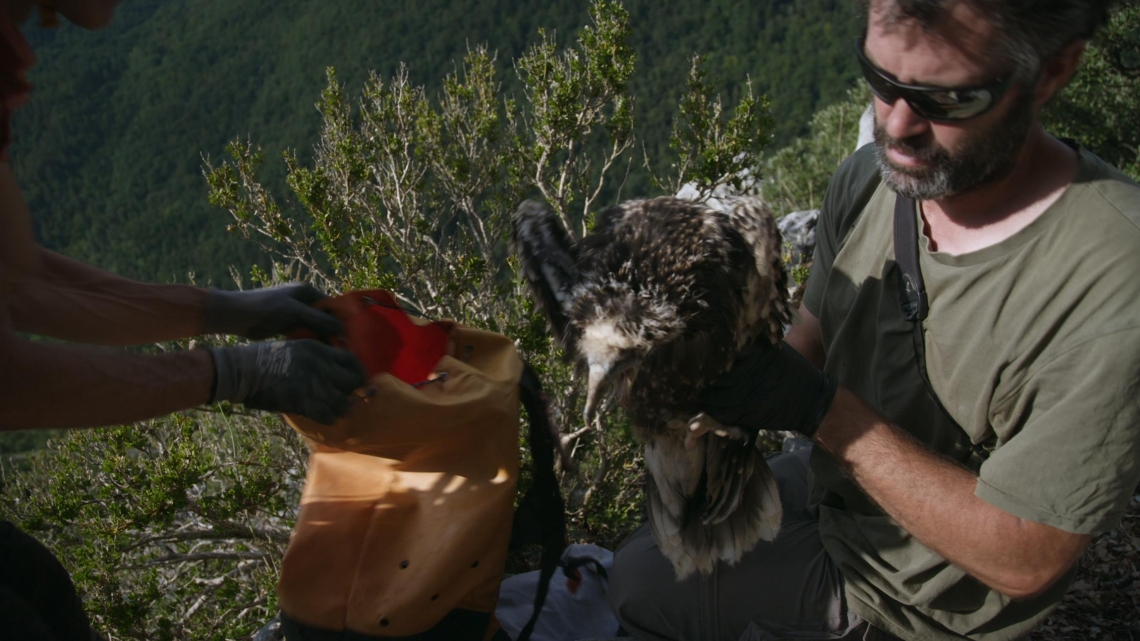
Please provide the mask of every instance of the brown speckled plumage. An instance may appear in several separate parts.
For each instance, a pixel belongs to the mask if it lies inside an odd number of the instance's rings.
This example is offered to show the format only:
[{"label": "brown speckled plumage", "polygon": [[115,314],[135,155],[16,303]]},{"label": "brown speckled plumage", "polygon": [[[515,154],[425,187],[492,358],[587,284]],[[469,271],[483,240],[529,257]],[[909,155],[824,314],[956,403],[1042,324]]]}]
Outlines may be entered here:
[{"label": "brown speckled plumage", "polygon": [[618,398],[646,449],[650,522],[658,544],[682,579],[694,571],[711,572],[717,560],[734,563],[759,540],[775,538],[781,514],[775,481],[755,446],[755,436],[729,426],[699,438],[690,450],[683,445],[692,419],[699,414],[698,391],[730,367],[740,349],[754,339],[778,342],[791,318],[778,229],[764,205],[754,198],[727,200],[723,211],[690,201],[666,197],[625,202],[601,213],[594,232],[573,243],[555,215],[539,202],[524,202],[514,217],[513,242],[532,292],[546,314],[555,337],[590,374],[589,414],[607,387],[618,382]]}]

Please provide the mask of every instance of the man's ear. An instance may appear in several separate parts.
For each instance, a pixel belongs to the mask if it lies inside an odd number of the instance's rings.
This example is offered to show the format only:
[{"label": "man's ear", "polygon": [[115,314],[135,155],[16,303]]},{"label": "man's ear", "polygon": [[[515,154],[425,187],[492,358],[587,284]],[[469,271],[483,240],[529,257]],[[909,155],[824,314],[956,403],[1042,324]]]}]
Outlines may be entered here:
[{"label": "man's ear", "polygon": [[1066,46],[1056,54],[1044,62],[1041,71],[1034,93],[1034,103],[1039,107],[1050,101],[1057,93],[1067,85],[1078,69],[1084,53],[1086,44],[1085,40],[1076,40]]}]

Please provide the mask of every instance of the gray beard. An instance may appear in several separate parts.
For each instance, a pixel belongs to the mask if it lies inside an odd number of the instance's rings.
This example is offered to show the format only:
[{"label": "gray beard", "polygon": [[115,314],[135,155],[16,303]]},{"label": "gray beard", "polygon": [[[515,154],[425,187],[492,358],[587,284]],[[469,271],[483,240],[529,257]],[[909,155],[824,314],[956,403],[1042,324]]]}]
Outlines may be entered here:
[{"label": "gray beard", "polygon": [[[1033,112],[1031,96],[1019,96],[1006,117],[987,130],[971,132],[953,154],[932,141],[926,142],[920,137],[893,140],[876,120],[874,129],[875,155],[883,180],[894,192],[917,201],[945,199],[1002,179],[1010,173],[1016,164],[1018,154],[1027,138],[1033,123]],[[896,148],[930,164],[922,168],[901,167],[893,163],[886,155],[887,148]]]}]

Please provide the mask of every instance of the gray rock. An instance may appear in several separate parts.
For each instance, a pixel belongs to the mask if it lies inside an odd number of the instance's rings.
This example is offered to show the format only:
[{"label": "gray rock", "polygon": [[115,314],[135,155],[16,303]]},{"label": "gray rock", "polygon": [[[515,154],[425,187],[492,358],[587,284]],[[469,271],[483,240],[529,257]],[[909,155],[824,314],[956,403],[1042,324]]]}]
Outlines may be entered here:
[{"label": "gray rock", "polygon": [[814,252],[816,238],[815,231],[819,213],[819,210],[807,210],[790,213],[778,219],[777,223],[784,243],[792,247],[791,265],[798,265],[810,261]]},{"label": "gray rock", "polygon": [[253,634],[251,641],[279,641],[284,638],[283,631],[281,630],[280,615],[274,617],[271,621],[262,628]]},{"label": "gray rock", "polygon": [[873,103],[865,109],[860,119],[859,128],[859,133],[855,151],[867,144],[873,142],[874,138],[874,126],[875,116]]}]

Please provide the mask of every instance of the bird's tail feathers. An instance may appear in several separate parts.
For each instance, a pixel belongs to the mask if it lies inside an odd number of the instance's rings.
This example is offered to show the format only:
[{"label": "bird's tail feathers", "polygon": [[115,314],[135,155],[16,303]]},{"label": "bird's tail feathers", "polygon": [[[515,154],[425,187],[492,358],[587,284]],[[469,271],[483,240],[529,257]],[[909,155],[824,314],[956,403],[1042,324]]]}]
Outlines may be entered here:
[{"label": "bird's tail feathers", "polygon": [[731,513],[727,518],[711,527],[715,540],[715,546],[719,559],[733,566],[760,541],[772,541],[778,535],[782,518],[782,508],[776,478],[764,458],[753,448],[755,453],[754,470],[744,487],[740,508]]},{"label": "bird's tail feathers", "polygon": [[695,572],[710,574],[718,561],[734,565],[761,540],[772,541],[778,535],[782,518],[782,508],[776,478],[753,442],[724,438],[711,434],[706,437],[707,470],[721,470],[712,478],[706,476],[679,514],[668,507],[673,501],[668,502],[658,487],[652,473],[648,477],[649,520],[655,539],[662,552],[672,563],[679,582]]}]

